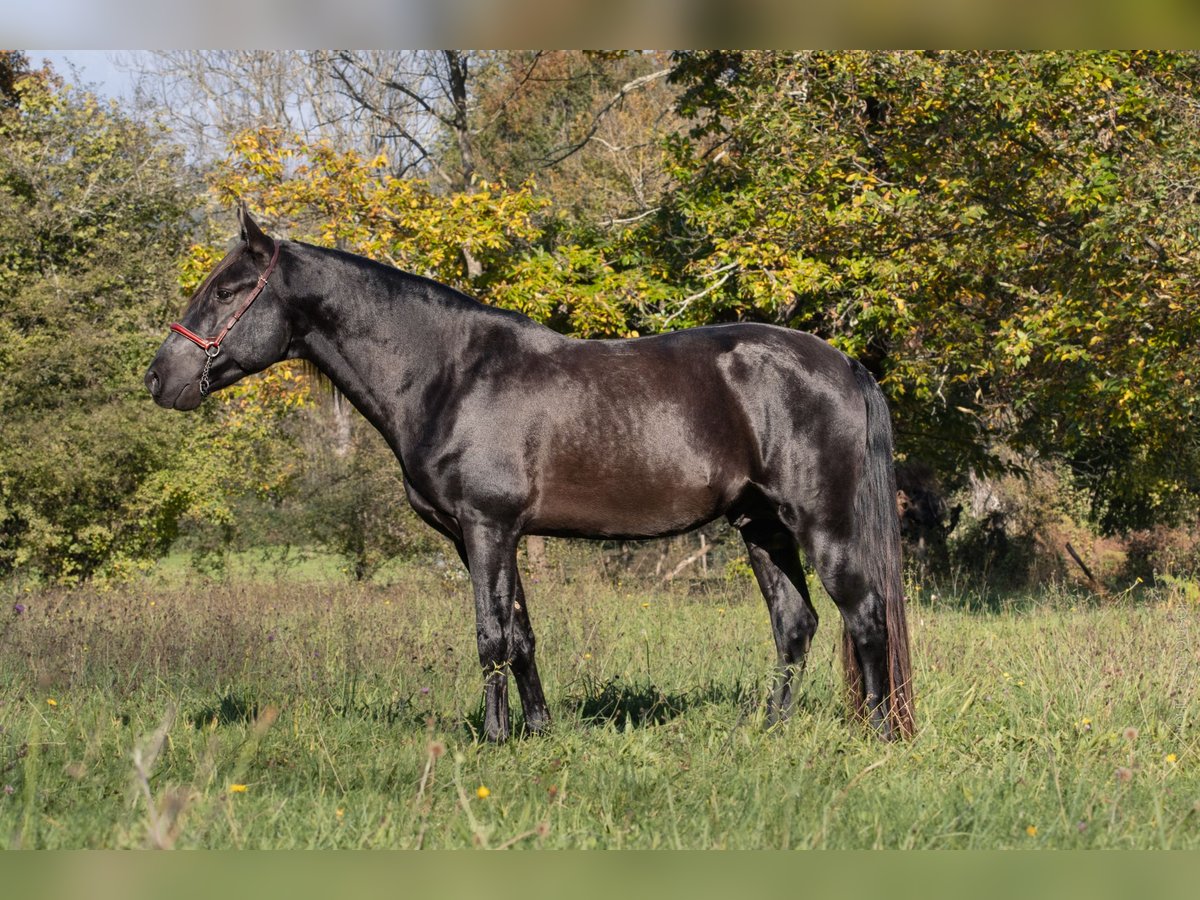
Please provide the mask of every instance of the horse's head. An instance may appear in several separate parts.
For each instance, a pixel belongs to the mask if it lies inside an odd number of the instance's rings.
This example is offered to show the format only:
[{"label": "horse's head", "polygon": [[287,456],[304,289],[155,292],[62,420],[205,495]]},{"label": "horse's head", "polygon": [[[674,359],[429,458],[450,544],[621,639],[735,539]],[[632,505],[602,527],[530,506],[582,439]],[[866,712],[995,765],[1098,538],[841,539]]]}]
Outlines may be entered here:
[{"label": "horse's head", "polygon": [[284,277],[278,271],[280,244],[264,233],[242,206],[238,210],[241,238],[237,246],[214,268],[191,299],[180,322],[170,325],[171,333],[160,348],[146,374],[144,381],[155,401],[162,407],[189,410],[197,408],[208,393],[223,388],[286,357],[291,332],[279,289]]}]

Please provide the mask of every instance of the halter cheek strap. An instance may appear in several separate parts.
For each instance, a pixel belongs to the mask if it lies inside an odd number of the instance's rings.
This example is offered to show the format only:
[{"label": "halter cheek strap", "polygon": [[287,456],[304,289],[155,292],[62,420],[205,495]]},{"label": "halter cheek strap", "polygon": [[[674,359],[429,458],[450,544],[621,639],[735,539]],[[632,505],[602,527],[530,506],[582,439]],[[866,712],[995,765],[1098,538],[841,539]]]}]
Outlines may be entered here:
[{"label": "halter cheek strap", "polygon": [[219,354],[221,343],[231,329],[254,302],[265,287],[269,278],[276,266],[282,241],[276,241],[273,253],[267,267],[260,276],[255,287],[241,305],[228,320],[216,336],[208,339],[201,337],[177,322],[169,325],[169,330],[186,338],[204,350],[207,356],[200,380],[201,396],[207,395],[209,386],[208,372],[214,358]]}]

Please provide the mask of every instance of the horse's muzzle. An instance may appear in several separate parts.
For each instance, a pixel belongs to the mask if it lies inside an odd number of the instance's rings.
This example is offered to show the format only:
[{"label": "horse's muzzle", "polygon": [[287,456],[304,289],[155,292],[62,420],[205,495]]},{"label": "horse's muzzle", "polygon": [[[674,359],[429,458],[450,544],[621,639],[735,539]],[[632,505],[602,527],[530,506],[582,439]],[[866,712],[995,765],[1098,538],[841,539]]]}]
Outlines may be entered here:
[{"label": "horse's muzzle", "polygon": [[171,389],[167,380],[160,376],[153,365],[146,373],[144,380],[147,389],[157,405],[163,408],[181,410],[192,410],[199,406],[203,399],[195,382],[186,381],[176,390]]}]

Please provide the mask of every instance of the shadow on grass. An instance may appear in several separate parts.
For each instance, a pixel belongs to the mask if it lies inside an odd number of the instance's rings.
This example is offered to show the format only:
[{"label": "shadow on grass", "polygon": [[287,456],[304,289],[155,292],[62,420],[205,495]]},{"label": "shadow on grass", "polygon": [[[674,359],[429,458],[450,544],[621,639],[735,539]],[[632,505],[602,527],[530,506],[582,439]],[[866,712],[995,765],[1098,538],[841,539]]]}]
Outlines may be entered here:
[{"label": "shadow on grass", "polygon": [[[331,704],[331,708],[336,715],[345,719],[359,719],[389,725],[399,724],[414,728],[424,728],[428,725],[429,713],[418,708],[410,696],[386,700],[371,700],[360,698],[352,685],[344,691],[340,703]],[[213,703],[206,705],[189,717],[194,727],[199,729],[211,726],[214,722],[219,726],[253,723],[259,716],[259,703],[231,691]]]},{"label": "shadow on grass", "polygon": [[209,726],[215,721],[217,725],[222,726],[238,723],[249,723],[256,719],[258,714],[258,704],[229,691],[216,702],[202,708],[191,716],[191,722],[195,728],[200,729]]},{"label": "shadow on grass", "polygon": [[[663,725],[690,710],[708,706],[729,705],[739,709],[742,715],[748,715],[765,703],[765,697],[746,685],[739,683],[725,685],[711,684],[696,690],[679,693],[667,693],[650,683],[620,684],[617,677],[606,682],[590,681],[584,684],[582,694],[567,695],[563,703],[582,725],[596,727],[614,727],[619,730]],[[461,720],[461,729],[476,742],[483,742],[485,711],[482,699],[477,708]],[[523,719],[514,698],[512,735],[515,740],[536,737],[525,729]],[[567,725],[573,720],[567,717]]]},{"label": "shadow on grass", "polygon": [[666,693],[651,683],[622,684],[616,677],[604,683],[592,682],[585,685],[583,695],[568,699],[568,705],[575,710],[583,724],[602,726],[614,726],[620,730],[661,725],[695,708],[716,705],[732,705],[748,712],[756,708],[762,700],[754,691],[740,683],[721,685],[711,683],[704,687],[683,693]]},{"label": "shadow on grass", "polygon": [[392,700],[370,701],[351,699],[347,700],[341,705],[335,708],[338,714],[344,718],[356,718],[386,725],[399,725],[418,730],[426,729],[429,725],[431,714],[428,710],[420,708],[409,698],[397,698]]}]

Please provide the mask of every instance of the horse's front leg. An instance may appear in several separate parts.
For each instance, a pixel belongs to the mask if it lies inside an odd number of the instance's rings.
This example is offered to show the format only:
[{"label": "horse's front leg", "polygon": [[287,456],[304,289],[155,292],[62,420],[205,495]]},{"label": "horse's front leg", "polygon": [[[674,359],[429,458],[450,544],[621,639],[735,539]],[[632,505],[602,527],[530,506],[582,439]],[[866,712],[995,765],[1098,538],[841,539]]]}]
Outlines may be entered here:
[{"label": "horse's front leg", "polygon": [[510,735],[510,720],[508,700],[508,668],[512,668],[516,677],[529,730],[538,731],[548,723],[549,718],[534,659],[534,637],[530,626],[516,561],[517,534],[514,528],[487,523],[464,528],[464,544],[474,591],[479,657],[484,679],[485,701],[484,734],[489,741],[503,741]]},{"label": "horse's front leg", "polygon": [[511,663],[510,642],[513,605],[517,595],[516,535],[506,529],[492,525],[477,524],[462,530],[475,601],[477,642],[484,683],[484,734],[489,741],[505,741],[510,733],[510,719],[508,699],[508,669]]},{"label": "horse's front leg", "polygon": [[544,696],[535,660],[535,640],[528,613],[525,596],[519,574],[515,574],[517,588],[512,610],[512,626],[510,642],[511,663],[523,709],[526,729],[534,734],[543,730],[550,724],[550,717]]}]

